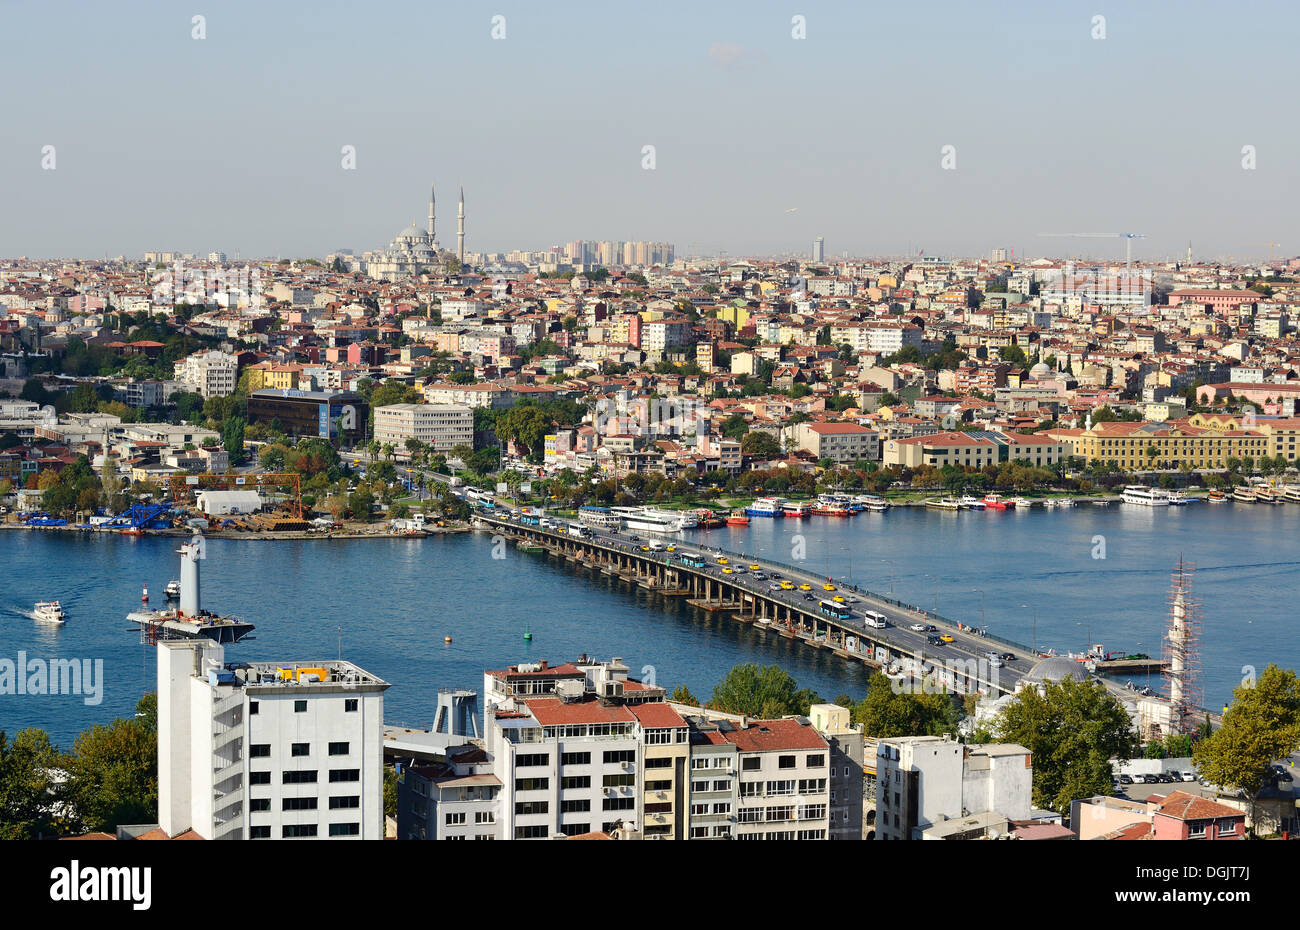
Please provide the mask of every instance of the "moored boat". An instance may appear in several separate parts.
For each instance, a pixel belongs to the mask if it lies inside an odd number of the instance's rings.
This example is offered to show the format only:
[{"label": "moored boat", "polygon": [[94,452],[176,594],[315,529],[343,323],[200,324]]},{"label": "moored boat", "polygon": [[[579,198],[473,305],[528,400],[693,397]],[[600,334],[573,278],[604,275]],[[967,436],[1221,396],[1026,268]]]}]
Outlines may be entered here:
[{"label": "moored boat", "polygon": [[1233,488],[1232,497],[1234,501],[1246,503],[1256,503],[1256,493],[1255,489],[1244,485]]},{"label": "moored boat", "polygon": [[983,502],[986,508],[993,510],[1002,511],[1015,506],[1004,499],[998,493],[989,493],[983,498]]},{"label": "moored boat", "polygon": [[810,515],[812,508],[811,504],[807,502],[793,501],[785,501],[782,506],[783,513],[786,518],[802,518]]},{"label": "moored boat", "polygon": [[713,511],[706,508],[701,508],[693,511],[697,519],[697,528],[714,528],[723,526],[724,522],[723,518]]},{"label": "moored boat", "polygon": [[165,595],[169,598],[179,598],[181,594],[181,585],[179,580],[173,579],[166,584],[165,591]]},{"label": "moored boat", "polygon": [[765,498],[758,498],[744,510],[748,516],[780,518],[784,516],[783,509],[784,502],[779,498],[769,497]]},{"label": "moored boat", "polygon": [[727,526],[738,526],[736,527],[748,526],[750,520],[744,509],[736,509],[729,514],[725,522]]},{"label": "moored boat", "polygon": [[946,497],[947,498],[927,499],[925,502],[925,506],[930,509],[956,511],[960,510],[960,501],[954,498]]},{"label": "moored boat", "polygon": [[1146,506],[1168,506],[1170,502],[1167,492],[1161,489],[1137,485],[1125,487],[1122,497],[1124,503]]},{"label": "moored boat", "polygon": [[983,501],[971,495],[964,495],[959,500],[959,506],[961,509],[976,510],[985,510],[985,505]]}]

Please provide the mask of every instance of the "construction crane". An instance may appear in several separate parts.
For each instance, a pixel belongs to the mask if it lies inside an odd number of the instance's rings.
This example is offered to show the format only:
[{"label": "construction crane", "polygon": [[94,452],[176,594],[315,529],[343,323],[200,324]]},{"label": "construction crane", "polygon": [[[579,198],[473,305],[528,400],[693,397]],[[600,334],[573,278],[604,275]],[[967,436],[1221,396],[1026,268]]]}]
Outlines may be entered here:
[{"label": "construction crane", "polygon": [[[1268,247],[1271,251],[1281,247],[1281,243],[1275,242],[1260,242],[1248,244],[1251,247]],[[1272,251],[1270,252],[1269,261],[1271,262],[1276,260],[1276,253]]]},{"label": "construction crane", "polygon": [[1075,238],[1122,238],[1126,240],[1126,269],[1131,267],[1131,244],[1134,239],[1146,238],[1146,234],[1124,233],[1040,233],[1040,237]]}]

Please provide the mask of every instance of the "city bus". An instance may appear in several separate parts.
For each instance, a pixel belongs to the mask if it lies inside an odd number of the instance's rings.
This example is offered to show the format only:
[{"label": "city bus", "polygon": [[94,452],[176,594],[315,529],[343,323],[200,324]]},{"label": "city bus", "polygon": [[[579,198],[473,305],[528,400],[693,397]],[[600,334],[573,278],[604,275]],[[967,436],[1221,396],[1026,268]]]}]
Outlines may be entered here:
[{"label": "city bus", "polygon": [[838,620],[845,621],[850,620],[852,616],[850,609],[846,606],[842,604],[827,600],[821,600],[819,606],[820,612],[825,616]]},{"label": "city bus", "polygon": [[695,568],[701,568],[705,567],[705,560],[697,554],[684,552],[679,554],[679,561],[684,565]]}]

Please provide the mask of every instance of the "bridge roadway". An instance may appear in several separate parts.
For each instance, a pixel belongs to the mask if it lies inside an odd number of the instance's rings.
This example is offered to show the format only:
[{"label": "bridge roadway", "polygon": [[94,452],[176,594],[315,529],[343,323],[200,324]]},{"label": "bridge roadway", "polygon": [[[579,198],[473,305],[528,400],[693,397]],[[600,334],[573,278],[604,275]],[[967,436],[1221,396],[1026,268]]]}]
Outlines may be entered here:
[{"label": "bridge roadway", "polygon": [[[652,551],[631,533],[588,527],[586,537],[570,536],[566,523],[552,529],[514,517],[478,513],[476,518],[485,526],[523,543],[539,545],[552,553],[626,579],[661,594],[687,597],[689,603],[708,611],[729,611],[739,621],[766,627],[782,635],[883,670],[904,661],[923,662],[942,670],[950,689],[962,693],[980,690],[1009,694],[1038,661],[1027,647],[989,638],[949,620],[856,588],[836,585],[834,592],[823,589],[828,580],[813,572],[712,547],[672,541],[675,551]],[[844,596],[850,619],[840,620],[821,614],[820,603],[837,595]],[[868,609],[884,615],[890,624],[884,629],[867,627],[864,614]],[[1014,655],[998,667],[990,665],[989,652]],[[683,564],[680,558],[693,555],[704,561],[703,567]],[[930,643],[931,635],[950,635],[952,642]],[[780,579],[795,583],[793,591],[779,588]],[[798,586],[806,583],[813,590],[804,592]],[[749,567],[759,565],[757,576]]]}]

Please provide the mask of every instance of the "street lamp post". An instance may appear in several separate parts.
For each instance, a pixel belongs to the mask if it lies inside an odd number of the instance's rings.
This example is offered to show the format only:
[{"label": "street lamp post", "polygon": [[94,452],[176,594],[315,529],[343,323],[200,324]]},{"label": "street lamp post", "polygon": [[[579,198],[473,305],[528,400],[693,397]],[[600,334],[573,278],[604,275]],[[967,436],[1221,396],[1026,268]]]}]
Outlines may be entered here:
[{"label": "street lamp post", "polygon": [[1032,649],[1034,656],[1037,656],[1036,637],[1037,611],[1036,605],[1031,608],[1030,605],[1023,604],[1019,606],[1023,609],[1032,609],[1033,613],[1033,625],[1032,629],[1033,643]]}]

